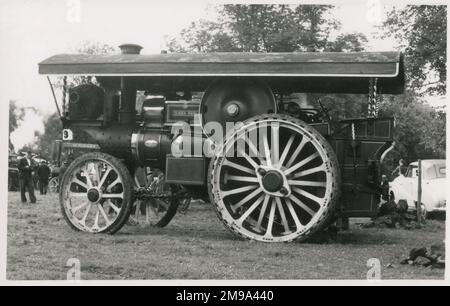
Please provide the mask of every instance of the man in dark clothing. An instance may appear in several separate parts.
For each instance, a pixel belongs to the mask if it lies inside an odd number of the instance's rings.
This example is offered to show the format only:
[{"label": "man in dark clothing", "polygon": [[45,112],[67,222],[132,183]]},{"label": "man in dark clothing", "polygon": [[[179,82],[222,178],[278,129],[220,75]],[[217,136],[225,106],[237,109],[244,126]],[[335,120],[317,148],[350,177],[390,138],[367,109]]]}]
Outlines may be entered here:
[{"label": "man in dark clothing", "polygon": [[39,185],[40,193],[41,195],[45,195],[47,192],[48,185],[49,181],[49,177],[51,172],[50,168],[48,166],[45,161],[42,161],[37,170],[37,174],[39,179]]},{"label": "man in dark clothing", "polygon": [[27,190],[28,191],[31,203],[36,203],[36,198],[34,194],[33,170],[32,161],[28,152],[23,153],[24,158],[20,159],[18,164],[19,174],[19,181],[20,185],[21,199],[22,203],[26,203],[27,199],[25,194]]}]

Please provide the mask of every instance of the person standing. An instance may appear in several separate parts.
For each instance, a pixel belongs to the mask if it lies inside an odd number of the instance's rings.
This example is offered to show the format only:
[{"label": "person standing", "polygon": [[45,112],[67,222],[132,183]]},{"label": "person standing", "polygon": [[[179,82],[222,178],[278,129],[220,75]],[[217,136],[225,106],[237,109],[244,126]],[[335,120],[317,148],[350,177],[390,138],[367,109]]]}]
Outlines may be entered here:
[{"label": "person standing", "polygon": [[406,174],[408,167],[407,169],[406,162],[402,159],[399,160],[399,165],[392,171],[392,175],[395,177],[402,175],[404,176]]},{"label": "person standing", "polygon": [[36,198],[34,193],[33,170],[33,166],[32,161],[30,157],[30,152],[23,152],[23,158],[19,162],[18,166],[19,172],[19,181],[20,185],[21,199],[22,203],[26,203],[27,201],[26,195],[26,191],[28,191],[31,203],[36,203]]},{"label": "person standing", "polygon": [[47,161],[42,161],[39,166],[37,170],[37,174],[39,179],[39,184],[40,194],[44,196],[47,192],[50,174],[51,174],[51,171],[46,162]]}]

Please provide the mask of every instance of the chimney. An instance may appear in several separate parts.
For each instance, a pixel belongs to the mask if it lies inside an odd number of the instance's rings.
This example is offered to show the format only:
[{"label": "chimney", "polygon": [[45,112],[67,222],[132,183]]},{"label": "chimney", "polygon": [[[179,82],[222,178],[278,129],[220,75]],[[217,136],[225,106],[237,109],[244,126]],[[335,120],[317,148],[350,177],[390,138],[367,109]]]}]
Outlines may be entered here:
[{"label": "chimney", "polygon": [[140,52],[143,48],[142,46],[135,44],[123,44],[119,46],[120,49],[122,54],[140,54]]}]

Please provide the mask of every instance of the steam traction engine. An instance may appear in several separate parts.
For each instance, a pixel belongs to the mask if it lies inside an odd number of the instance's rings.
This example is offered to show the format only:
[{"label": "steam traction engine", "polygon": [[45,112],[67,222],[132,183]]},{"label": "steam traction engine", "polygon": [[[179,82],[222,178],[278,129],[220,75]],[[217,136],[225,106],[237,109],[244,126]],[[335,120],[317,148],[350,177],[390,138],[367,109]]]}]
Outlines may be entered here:
[{"label": "steam traction engine", "polygon": [[[63,140],[55,143],[58,158],[64,150],[77,155],[64,172],[60,187],[60,200],[63,215],[70,226],[77,230],[94,233],[115,233],[127,222],[133,222],[133,216],[143,213],[157,226],[167,226],[180,204],[185,205],[191,197],[203,198],[212,203],[218,216],[229,230],[245,238],[268,242],[280,242],[306,239],[338,218],[376,215],[379,198],[380,165],[393,140],[394,118],[377,118],[376,99],[380,93],[401,94],[404,84],[402,55],[394,52],[374,53],[239,53],[139,55],[141,47],[134,45],[121,45],[122,54],[105,56],[83,55],[56,55],[38,64],[41,74],[63,76],[63,99],[61,115],[63,123]],[[301,103],[289,101],[291,93],[341,93],[370,94],[367,118],[347,119],[332,125],[327,110],[319,104],[318,109],[308,109]]]}]

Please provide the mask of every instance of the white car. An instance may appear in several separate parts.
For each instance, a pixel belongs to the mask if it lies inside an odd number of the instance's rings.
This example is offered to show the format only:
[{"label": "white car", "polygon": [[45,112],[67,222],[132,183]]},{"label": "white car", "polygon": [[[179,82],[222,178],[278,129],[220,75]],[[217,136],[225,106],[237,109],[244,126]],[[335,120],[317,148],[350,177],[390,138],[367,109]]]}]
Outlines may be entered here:
[{"label": "white car", "polygon": [[[445,212],[446,206],[446,191],[448,187],[446,184],[446,160],[422,160],[422,196],[421,200],[422,204],[422,211],[425,218],[426,218],[427,214],[433,212]],[[416,210],[416,206],[418,191],[418,162],[414,162],[409,165],[405,175],[401,175],[394,179],[390,185],[390,197],[397,203],[402,200],[407,202],[409,210]]]}]

